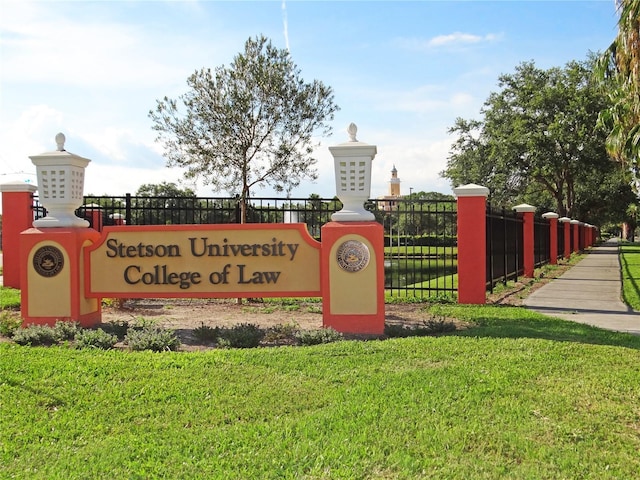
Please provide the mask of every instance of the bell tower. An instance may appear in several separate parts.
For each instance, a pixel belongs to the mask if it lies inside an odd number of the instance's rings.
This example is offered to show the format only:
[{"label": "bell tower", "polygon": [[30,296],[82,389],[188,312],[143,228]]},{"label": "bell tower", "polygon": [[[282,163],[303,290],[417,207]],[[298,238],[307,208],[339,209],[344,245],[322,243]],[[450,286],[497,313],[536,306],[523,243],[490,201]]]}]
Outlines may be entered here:
[{"label": "bell tower", "polygon": [[397,170],[394,164],[392,171],[391,172],[391,178],[389,182],[389,197],[400,197],[400,180],[397,175]]}]

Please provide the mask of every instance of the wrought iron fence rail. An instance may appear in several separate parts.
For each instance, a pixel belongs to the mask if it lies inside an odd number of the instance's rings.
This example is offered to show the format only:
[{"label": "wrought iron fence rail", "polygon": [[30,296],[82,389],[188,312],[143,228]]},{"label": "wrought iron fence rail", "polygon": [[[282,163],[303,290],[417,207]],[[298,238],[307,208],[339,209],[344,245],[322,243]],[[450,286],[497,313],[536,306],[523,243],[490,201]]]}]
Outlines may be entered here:
[{"label": "wrought iron fence rail", "polygon": [[486,259],[487,265],[487,289],[492,292],[494,287],[499,283],[506,284],[509,280],[513,280],[524,273],[522,245],[523,239],[523,220],[515,212],[501,208],[494,208],[488,204],[486,213],[487,251]]}]

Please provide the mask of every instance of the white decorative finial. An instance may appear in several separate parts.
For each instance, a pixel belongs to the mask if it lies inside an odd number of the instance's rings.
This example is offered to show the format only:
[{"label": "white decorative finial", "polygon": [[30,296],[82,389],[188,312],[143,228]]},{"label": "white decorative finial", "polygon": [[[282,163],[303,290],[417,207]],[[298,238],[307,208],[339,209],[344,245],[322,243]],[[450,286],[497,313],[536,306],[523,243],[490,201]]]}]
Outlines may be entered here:
[{"label": "white decorative finial", "polygon": [[349,140],[352,142],[357,142],[356,136],[357,132],[357,127],[355,123],[350,123],[350,124],[347,129],[348,134],[349,136]]},{"label": "white decorative finial", "polygon": [[66,138],[64,134],[63,133],[59,133],[55,136],[55,140],[57,145],[57,151],[65,151],[64,146],[64,145]]}]

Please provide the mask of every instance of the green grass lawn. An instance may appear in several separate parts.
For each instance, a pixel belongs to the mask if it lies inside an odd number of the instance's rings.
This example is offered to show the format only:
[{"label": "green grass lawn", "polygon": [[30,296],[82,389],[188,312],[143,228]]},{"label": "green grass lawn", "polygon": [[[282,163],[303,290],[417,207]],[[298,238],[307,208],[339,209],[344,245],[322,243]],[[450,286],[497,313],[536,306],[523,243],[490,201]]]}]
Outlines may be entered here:
[{"label": "green grass lawn", "polygon": [[[640,460],[640,337],[552,318],[518,307],[437,304],[425,307],[432,317],[453,317],[472,322],[472,328],[441,336],[337,343],[313,347],[289,347],[183,353],[73,350],[69,347],[33,348],[0,342],[0,478],[49,479],[104,478],[265,479],[276,478],[335,479],[495,479],[638,479]],[[638,250],[622,248],[624,285],[637,281]],[[625,297],[638,296],[638,289],[625,287]]]},{"label": "green grass lawn", "polygon": [[485,478],[636,478],[640,463],[640,338],[549,318],[519,308],[434,305],[431,313],[475,320],[477,327],[445,336],[362,342],[347,341],[316,347],[276,348],[180,353],[78,351],[63,347],[32,348],[0,343],[0,478],[58,479],[83,478],[201,478],[205,479],[302,478],[468,479]]},{"label": "green grass lawn", "polygon": [[18,309],[20,306],[20,290],[15,289],[6,287],[0,286],[0,310],[5,309]]},{"label": "green grass lawn", "polygon": [[623,289],[623,299],[632,309],[640,311],[640,244],[621,243],[620,248],[620,258],[622,271]]}]

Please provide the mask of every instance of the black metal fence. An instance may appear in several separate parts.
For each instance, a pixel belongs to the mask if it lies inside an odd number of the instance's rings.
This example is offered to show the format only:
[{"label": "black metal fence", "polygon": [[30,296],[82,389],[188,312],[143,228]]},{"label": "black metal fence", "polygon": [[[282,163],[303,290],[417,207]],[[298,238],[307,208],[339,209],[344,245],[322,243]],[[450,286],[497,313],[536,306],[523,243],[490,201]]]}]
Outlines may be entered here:
[{"label": "black metal fence", "polygon": [[[457,294],[457,205],[455,200],[450,198],[434,200],[403,198],[367,200],[365,207],[384,228],[385,256],[385,289],[392,296],[433,297],[443,295],[453,297]],[[128,194],[124,196],[86,196],[83,206],[76,211],[76,215],[86,218],[98,231],[105,225],[229,224],[241,222],[239,198],[219,197],[161,197],[133,196]],[[487,270],[486,278],[487,290],[491,291],[499,283],[506,283],[523,274],[523,218],[513,211],[488,205],[486,210]],[[308,198],[252,198],[247,208],[248,223],[306,223],[310,235],[321,241],[321,229],[342,206],[338,199]],[[550,261],[550,228],[548,220],[534,219],[534,266],[540,266]],[[558,258],[564,255],[564,225],[558,221]],[[44,216],[46,212],[34,196],[35,219]],[[574,227],[570,226],[570,241],[573,249]],[[584,235],[580,233],[580,249],[584,246]]]},{"label": "black metal fence", "polygon": [[534,218],[534,266],[537,267],[541,266],[550,262],[551,255],[550,248],[550,222],[542,218]]},{"label": "black metal fence", "polygon": [[[419,297],[452,296],[457,295],[457,214],[456,201],[452,199],[435,200],[399,198],[394,200],[382,199],[372,199],[366,202],[365,208],[373,213],[375,218],[384,228],[385,254],[385,289],[391,296],[415,296]],[[161,197],[133,196],[128,194],[124,196],[85,196],[83,206],[76,211],[76,215],[89,221],[92,227],[99,230],[106,225],[232,224],[240,222],[240,207],[238,198],[220,197]],[[247,222],[252,223],[306,223],[310,235],[321,241],[321,227],[331,220],[331,214],[340,210],[343,206],[338,199],[306,198],[252,198],[247,208]],[[35,218],[43,217],[46,213],[35,197]]]},{"label": "black metal fence", "polygon": [[523,220],[514,212],[510,210],[495,208],[488,204],[487,209],[486,220],[487,252],[486,256],[487,268],[487,288],[490,292],[500,282],[505,283],[516,278],[524,273],[523,268]]},{"label": "black metal fence", "polygon": [[564,258],[564,247],[565,239],[564,224],[561,222],[557,222],[557,258]]}]

